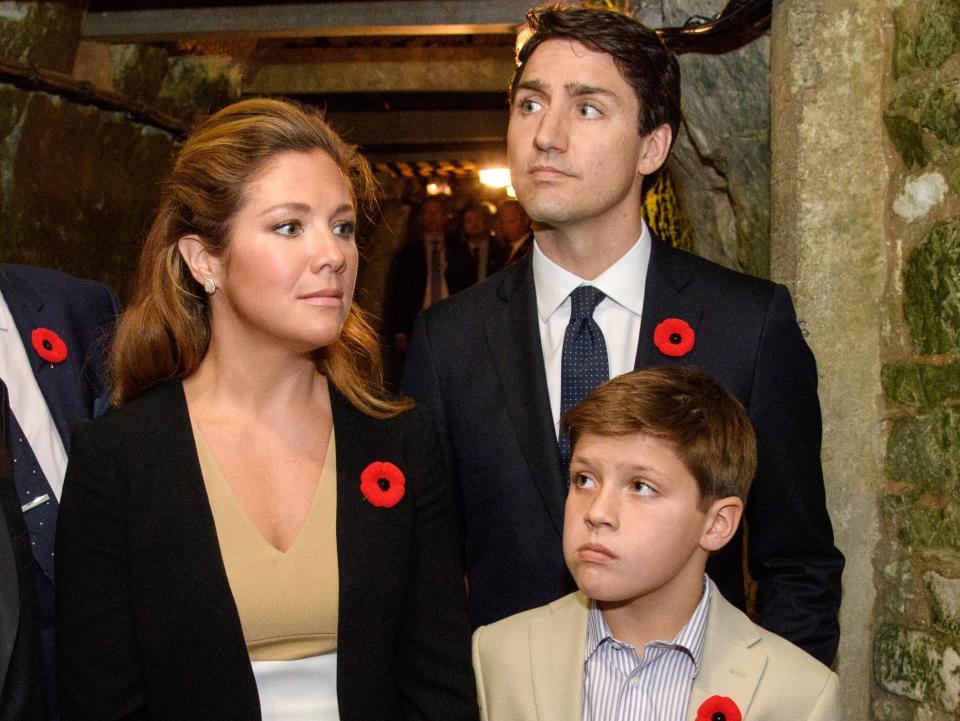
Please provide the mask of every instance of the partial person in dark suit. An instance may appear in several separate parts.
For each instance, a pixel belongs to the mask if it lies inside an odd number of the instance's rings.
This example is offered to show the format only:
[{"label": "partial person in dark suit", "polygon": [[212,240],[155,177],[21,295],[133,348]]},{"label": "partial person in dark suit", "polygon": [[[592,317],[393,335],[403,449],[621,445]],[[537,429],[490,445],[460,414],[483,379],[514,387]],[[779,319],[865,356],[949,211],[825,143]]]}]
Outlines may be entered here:
[{"label": "partial person in dark suit", "polygon": [[41,681],[40,648],[32,554],[28,532],[23,519],[14,484],[12,455],[9,446],[10,418],[6,387],[0,381],[0,721],[41,721],[44,717],[44,704]]},{"label": "partial person in dark suit", "polygon": [[290,719],[466,720],[477,718],[455,496],[431,422],[409,402],[387,397],[379,381],[376,336],[352,299],[359,257],[354,234],[358,206],[373,200],[370,166],[315,114],[287,102],[257,98],[230,105],[199,125],[180,150],[139,263],[133,301],[119,324],[112,356],[115,410],[75,430],[57,541],[60,686],[64,721],[137,719],[250,721]]},{"label": "partial person in dark suit", "polygon": [[10,410],[9,438],[17,500],[29,533],[36,589],[35,599],[40,626],[43,689],[49,719],[58,719],[55,673],[54,567],[54,535],[72,427],[77,421],[88,420],[106,409],[105,359],[107,335],[119,312],[118,302],[108,286],[44,268],[0,263],[0,377],[7,386]]},{"label": "partial person in dark suit", "polygon": [[462,210],[460,225],[463,241],[470,253],[471,259],[471,266],[475,282],[481,281],[501,268],[505,259],[503,250],[496,240],[491,231],[491,211],[482,203],[473,203],[468,205]]},{"label": "partial person in dark suit", "polygon": [[448,238],[446,231],[446,205],[440,196],[430,196],[423,201],[418,210],[416,236],[399,250],[393,261],[387,283],[387,295],[384,310],[384,333],[387,339],[399,353],[405,354],[416,315],[421,310],[469,286],[474,280],[472,273],[472,260],[464,244],[453,237]]},{"label": "partial person in dark suit", "polygon": [[[462,490],[471,621],[478,626],[555,600],[573,589],[561,552],[567,445],[558,432],[559,415],[608,376],[658,364],[698,367],[720,381],[747,408],[757,436],[760,461],[747,506],[749,572],[757,582],[756,621],[829,664],[836,653],[843,556],[834,546],[820,463],[821,424],[815,362],[799,328],[787,288],[734,272],[665,245],[649,231],[642,218],[641,182],[664,164],[681,119],[679,65],[653,32],[618,12],[571,7],[534,9],[527,17],[533,32],[521,50],[511,90],[508,154],[513,186],[536,226],[532,253],[493,278],[423,313],[416,324],[403,388],[430,408]],[[727,600],[745,608],[741,534],[709,563],[708,571]]]},{"label": "partial person in dark suit", "polygon": [[531,226],[531,220],[519,202],[515,200],[508,200],[501,203],[498,210],[499,221],[503,236],[504,250],[504,266],[511,265],[519,261],[529,253],[533,243],[533,234]]}]

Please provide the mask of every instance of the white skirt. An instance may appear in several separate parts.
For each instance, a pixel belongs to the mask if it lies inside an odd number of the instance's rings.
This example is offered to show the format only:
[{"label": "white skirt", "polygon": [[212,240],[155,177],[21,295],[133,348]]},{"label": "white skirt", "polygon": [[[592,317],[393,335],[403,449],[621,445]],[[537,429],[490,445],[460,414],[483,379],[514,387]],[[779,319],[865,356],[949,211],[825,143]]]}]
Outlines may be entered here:
[{"label": "white skirt", "polygon": [[337,652],[291,661],[254,661],[252,665],[260,701],[263,721],[339,721],[336,681]]}]

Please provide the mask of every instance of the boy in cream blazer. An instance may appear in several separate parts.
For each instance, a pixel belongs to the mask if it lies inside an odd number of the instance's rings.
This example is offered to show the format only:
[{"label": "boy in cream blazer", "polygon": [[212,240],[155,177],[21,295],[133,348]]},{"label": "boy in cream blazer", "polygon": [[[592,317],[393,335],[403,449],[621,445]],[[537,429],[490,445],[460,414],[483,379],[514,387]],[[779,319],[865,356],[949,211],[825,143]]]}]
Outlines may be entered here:
[{"label": "boy in cream blazer", "polygon": [[802,650],[757,626],[721,596],[704,571],[709,555],[726,545],[737,529],[757,459],[754,435],[744,408],[708,375],[687,368],[650,368],[610,380],[562,418],[562,432],[569,433],[573,449],[563,535],[564,558],[580,590],[555,602],[477,629],[473,641],[473,660],[483,721],[604,721],[618,719],[661,721],[828,721],[839,719],[837,675]]}]

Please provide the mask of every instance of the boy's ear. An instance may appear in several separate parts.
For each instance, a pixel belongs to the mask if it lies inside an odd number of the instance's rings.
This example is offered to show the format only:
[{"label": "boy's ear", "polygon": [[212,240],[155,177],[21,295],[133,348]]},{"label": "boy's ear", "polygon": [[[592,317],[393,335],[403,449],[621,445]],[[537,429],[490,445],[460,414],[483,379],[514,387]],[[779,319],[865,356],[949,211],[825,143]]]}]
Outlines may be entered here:
[{"label": "boy's ear", "polygon": [[205,245],[197,235],[189,234],[180,238],[177,243],[179,253],[190,270],[192,277],[202,286],[207,278],[211,278],[219,285],[220,277],[219,273],[221,264],[220,259],[210,254]]},{"label": "boy's ear", "polygon": [[704,529],[700,543],[701,547],[710,552],[718,551],[725,546],[735,534],[742,516],[744,505],[742,500],[735,496],[718,499],[712,503],[707,511]]}]

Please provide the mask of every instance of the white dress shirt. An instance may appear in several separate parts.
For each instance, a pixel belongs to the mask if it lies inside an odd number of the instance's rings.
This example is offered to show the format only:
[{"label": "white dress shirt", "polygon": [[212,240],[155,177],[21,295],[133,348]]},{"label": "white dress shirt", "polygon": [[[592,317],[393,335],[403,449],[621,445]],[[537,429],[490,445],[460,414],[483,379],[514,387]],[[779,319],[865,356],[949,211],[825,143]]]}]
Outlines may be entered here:
[{"label": "white dress shirt", "polygon": [[559,266],[544,255],[534,238],[532,259],[542,352],[555,431],[559,432],[561,397],[561,368],[563,339],[571,314],[570,292],[582,285],[590,285],[602,291],[606,296],[596,307],[592,316],[604,335],[608,358],[610,379],[634,369],[641,325],[645,282],[651,250],[651,236],[644,222],[640,237],[630,250],[593,281],[583,279]]},{"label": "white dress shirt", "polygon": [[[7,388],[10,408],[21,428],[56,498],[60,498],[67,461],[67,456],[63,442],[34,375],[31,362],[27,354],[36,352],[32,348],[26,349],[21,341],[21,336],[2,294],[0,292],[0,375]],[[18,439],[11,439],[15,444]]]},{"label": "white dress shirt", "polygon": [[[425,285],[425,291],[421,309],[428,309],[432,303],[434,283],[440,282],[439,299],[450,297],[445,274],[447,266],[446,255],[445,238],[444,234],[423,236],[423,241],[425,254],[426,272],[427,281]],[[440,255],[439,278],[435,278],[433,272],[432,257],[436,244],[440,245],[438,251]]]}]

